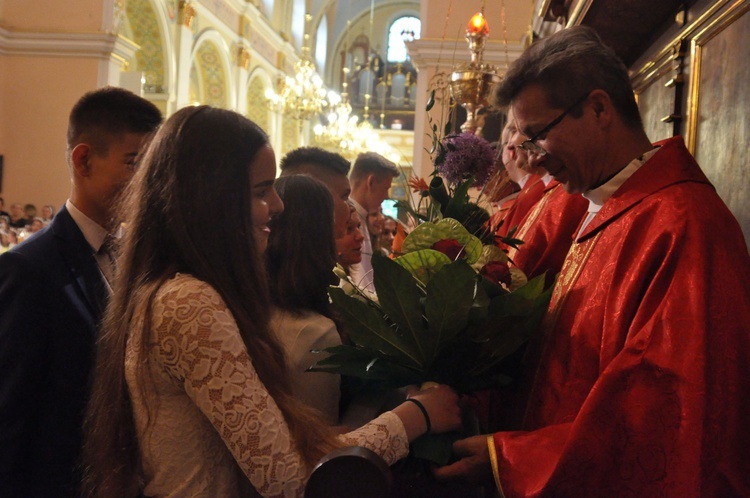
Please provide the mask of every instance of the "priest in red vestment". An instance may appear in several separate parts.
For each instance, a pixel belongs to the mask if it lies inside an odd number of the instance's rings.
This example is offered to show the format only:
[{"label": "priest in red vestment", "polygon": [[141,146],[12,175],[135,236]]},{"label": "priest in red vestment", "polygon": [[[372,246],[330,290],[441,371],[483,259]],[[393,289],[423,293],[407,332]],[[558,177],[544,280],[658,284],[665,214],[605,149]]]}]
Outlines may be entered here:
[{"label": "priest in red vestment", "polygon": [[512,110],[508,110],[507,123],[502,133],[502,141],[500,158],[505,171],[510,179],[519,186],[520,190],[514,198],[500,208],[492,217],[489,225],[496,228],[496,237],[503,237],[508,236],[510,230],[519,226],[524,218],[544,195],[545,184],[542,180],[543,171],[530,170],[526,156],[517,151],[515,139],[518,135]]},{"label": "priest in red vestment", "polygon": [[625,66],[591,29],[579,26],[563,30],[531,46],[510,68],[497,94],[499,104],[513,107],[519,129],[529,138],[522,144],[531,164],[546,168],[571,193],[582,193],[591,204],[555,286],[541,339],[530,347],[530,359],[537,365],[522,430],[475,437],[456,442],[453,448],[462,459],[436,471],[437,478],[491,479],[503,496],[606,497],[610,496],[711,497],[750,496],[750,432],[747,421],[750,405],[750,255],[738,224],[678,137],[652,145],[644,133]]},{"label": "priest in red vestment", "polygon": [[568,194],[557,180],[553,180],[544,190],[544,196],[524,218],[513,237],[525,242],[517,248],[510,248],[508,254],[513,263],[526,274],[529,280],[546,272],[546,285],[552,285],[561,268],[581,222],[586,214],[589,203],[581,196]]}]

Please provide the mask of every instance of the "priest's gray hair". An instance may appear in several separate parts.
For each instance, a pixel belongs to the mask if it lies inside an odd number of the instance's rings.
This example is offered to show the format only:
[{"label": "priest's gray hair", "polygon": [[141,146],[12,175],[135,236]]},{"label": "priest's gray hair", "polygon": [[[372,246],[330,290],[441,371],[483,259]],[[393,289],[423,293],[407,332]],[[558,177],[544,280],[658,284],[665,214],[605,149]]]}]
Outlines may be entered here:
[{"label": "priest's gray hair", "polygon": [[[583,26],[574,26],[537,41],[523,52],[521,56],[512,64],[495,94],[496,104],[501,107],[508,107],[522,90],[532,85],[540,85],[547,95],[548,105],[561,109],[567,108],[587,93],[597,89],[604,90],[610,97],[615,108],[620,114],[624,122],[634,128],[642,128],[642,122],[635,99],[627,67],[611,48],[605,45],[593,29]],[[580,117],[581,109],[575,109],[570,113],[575,117]]]}]

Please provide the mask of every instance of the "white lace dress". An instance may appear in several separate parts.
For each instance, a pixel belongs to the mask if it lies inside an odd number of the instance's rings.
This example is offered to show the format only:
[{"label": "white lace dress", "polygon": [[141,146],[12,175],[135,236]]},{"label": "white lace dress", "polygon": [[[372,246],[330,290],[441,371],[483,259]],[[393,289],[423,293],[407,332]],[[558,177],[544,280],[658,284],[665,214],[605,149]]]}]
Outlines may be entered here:
[{"label": "white lace dress", "polygon": [[[126,377],[133,404],[145,479],[145,495],[153,497],[217,497],[256,496],[271,497],[302,497],[307,470],[295,448],[286,423],[279,409],[259,379],[242,341],[235,321],[217,292],[207,284],[191,276],[179,274],[162,286],[155,296],[152,315],[152,342],[147,345],[148,380],[141,379],[135,364],[140,337],[131,336],[128,341],[126,359]],[[365,426],[340,437],[349,444],[364,446],[376,452],[390,464],[408,454],[408,440],[402,423],[394,413],[387,412]]]}]

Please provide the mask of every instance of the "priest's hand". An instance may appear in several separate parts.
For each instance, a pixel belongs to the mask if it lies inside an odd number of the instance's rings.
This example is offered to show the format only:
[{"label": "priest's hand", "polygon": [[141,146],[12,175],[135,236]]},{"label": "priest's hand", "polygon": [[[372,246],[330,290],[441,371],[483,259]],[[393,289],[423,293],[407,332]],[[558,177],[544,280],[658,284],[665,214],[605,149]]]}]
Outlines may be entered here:
[{"label": "priest's hand", "polygon": [[481,485],[494,486],[494,478],[491,465],[488,444],[488,435],[480,435],[456,441],[453,446],[453,450],[456,455],[460,457],[460,460],[452,464],[438,468],[433,471],[435,476],[439,480],[445,480],[462,479],[471,483]]}]

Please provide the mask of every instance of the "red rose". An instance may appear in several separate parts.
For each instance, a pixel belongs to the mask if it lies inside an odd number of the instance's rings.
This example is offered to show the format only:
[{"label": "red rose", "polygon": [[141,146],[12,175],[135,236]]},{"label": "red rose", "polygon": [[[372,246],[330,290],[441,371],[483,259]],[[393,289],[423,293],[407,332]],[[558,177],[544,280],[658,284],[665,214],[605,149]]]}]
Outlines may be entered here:
[{"label": "red rose", "polygon": [[466,256],[463,245],[460,244],[457,240],[453,239],[443,239],[434,243],[431,248],[444,254],[448,256],[451,260],[455,260],[459,258],[465,258]]},{"label": "red rose", "polygon": [[480,274],[494,282],[503,283],[508,286],[510,286],[512,282],[511,274],[507,264],[499,261],[493,261],[488,263],[480,269]]}]

